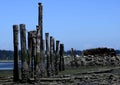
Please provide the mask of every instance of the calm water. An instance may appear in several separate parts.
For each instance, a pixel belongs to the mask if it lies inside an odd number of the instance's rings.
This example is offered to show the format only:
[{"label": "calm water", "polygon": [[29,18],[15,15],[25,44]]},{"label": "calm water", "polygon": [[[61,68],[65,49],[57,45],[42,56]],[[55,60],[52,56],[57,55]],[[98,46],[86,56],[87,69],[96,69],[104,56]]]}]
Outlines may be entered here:
[{"label": "calm water", "polygon": [[[13,62],[0,62],[0,70],[13,70],[14,64]],[[20,68],[20,64],[19,62],[19,66]]]}]

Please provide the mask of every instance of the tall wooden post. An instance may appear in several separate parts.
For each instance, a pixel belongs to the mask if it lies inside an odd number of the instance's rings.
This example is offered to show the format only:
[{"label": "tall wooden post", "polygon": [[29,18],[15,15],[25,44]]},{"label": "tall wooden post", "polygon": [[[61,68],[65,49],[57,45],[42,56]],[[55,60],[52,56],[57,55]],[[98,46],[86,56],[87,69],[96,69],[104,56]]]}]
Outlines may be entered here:
[{"label": "tall wooden post", "polygon": [[14,68],[13,73],[14,79],[13,77],[14,82],[20,81],[19,80],[19,68],[18,64],[19,58],[18,60],[19,55],[18,57],[19,54],[18,51],[19,53],[18,48],[18,25],[13,25],[13,35],[14,49]]},{"label": "tall wooden post", "polygon": [[70,60],[74,61],[75,59],[75,55],[74,50],[75,49],[71,48],[71,55],[72,59]]},{"label": "tall wooden post", "polygon": [[54,40],[52,36],[50,36],[50,62],[51,72],[51,76],[54,76]]},{"label": "tall wooden post", "polygon": [[20,24],[20,29],[21,43],[21,57],[22,63],[22,67],[21,72],[22,70],[22,74],[21,77],[22,75],[22,80],[23,82],[27,82],[28,78],[28,70],[27,57],[26,43],[26,33],[25,24]]},{"label": "tall wooden post", "polygon": [[45,36],[46,40],[45,38],[46,42],[46,52],[47,64],[46,62],[47,65],[46,67],[47,71],[47,76],[50,77],[50,56],[49,43],[49,33],[45,33]]},{"label": "tall wooden post", "polygon": [[53,58],[54,70],[55,68],[55,39],[53,38],[52,37],[53,41]]},{"label": "tall wooden post", "polygon": [[38,26],[42,26],[42,14],[43,8],[42,3],[38,3]]},{"label": "tall wooden post", "polygon": [[41,73],[41,77],[44,77],[45,75],[45,69],[44,66],[45,68],[44,64],[45,65],[43,61],[44,56],[44,52],[43,39],[43,32],[42,19],[42,15],[43,17],[42,13],[43,9],[42,3],[38,3],[38,24],[40,31],[40,62],[41,66],[40,64],[41,71],[40,75]]},{"label": "tall wooden post", "polygon": [[46,64],[45,61],[45,40],[43,40],[43,63]]},{"label": "tall wooden post", "polygon": [[43,9],[42,3],[38,3],[38,24],[40,31],[40,33],[41,37],[40,35],[41,44],[40,42],[41,47],[40,45],[41,48],[39,49],[43,50],[43,30],[42,21],[43,13],[42,15]]},{"label": "tall wooden post", "polygon": [[72,65],[78,67],[79,66],[77,60],[74,49],[72,47],[71,50],[71,54],[72,60],[71,67]]},{"label": "tall wooden post", "polygon": [[31,37],[32,46],[32,50],[31,54],[32,52],[31,57],[31,78],[34,78],[36,71],[35,73],[36,62],[35,64],[36,52],[36,31],[30,31]]},{"label": "tall wooden post", "polygon": [[60,59],[59,66],[59,70],[62,71],[65,69],[64,66],[64,44],[60,44]]},{"label": "tall wooden post", "polygon": [[55,63],[55,73],[57,76],[59,69],[59,60],[58,62],[59,55],[59,41],[57,39],[56,44],[56,50]]},{"label": "tall wooden post", "polygon": [[38,26],[36,26],[37,31],[36,34],[36,51],[35,64],[35,80],[38,81],[40,74],[40,69],[39,65],[40,61],[40,41],[41,43],[40,38],[40,30]]},{"label": "tall wooden post", "polygon": [[33,62],[32,49],[32,32],[30,32],[32,31],[28,32],[28,61],[29,73],[29,78],[33,78]]},{"label": "tall wooden post", "polygon": [[56,39],[52,38],[53,44],[53,58],[52,56],[53,64],[53,75],[55,75],[55,40]]},{"label": "tall wooden post", "polygon": [[38,64],[39,71],[39,75],[38,73],[39,77],[43,77],[44,71],[43,57],[43,50],[41,50],[41,46],[42,48],[41,44],[42,40],[41,42],[41,33],[40,35],[41,31],[40,33],[41,29],[40,27],[39,29],[40,26],[35,27],[37,28],[36,41],[36,53],[37,51],[36,55]]},{"label": "tall wooden post", "polygon": [[[44,56],[44,52],[43,51],[45,50],[41,50],[40,53],[40,60],[39,64],[40,70],[40,77],[45,77],[45,69]],[[42,40],[42,42],[43,42],[43,41]]]},{"label": "tall wooden post", "polygon": [[64,44],[61,44],[60,47],[60,53],[62,65],[60,66],[62,66],[61,70],[64,71],[65,70],[64,59]]}]

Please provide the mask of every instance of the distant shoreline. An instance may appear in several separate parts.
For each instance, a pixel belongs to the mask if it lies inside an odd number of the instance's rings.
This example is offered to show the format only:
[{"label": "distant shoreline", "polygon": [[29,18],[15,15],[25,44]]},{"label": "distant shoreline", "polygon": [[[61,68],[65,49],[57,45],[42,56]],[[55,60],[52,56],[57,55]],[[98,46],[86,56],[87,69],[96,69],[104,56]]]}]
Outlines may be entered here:
[{"label": "distant shoreline", "polygon": [[[8,63],[6,62],[14,62],[14,60],[0,60],[0,63],[4,62]],[[21,60],[18,61],[21,62]]]}]

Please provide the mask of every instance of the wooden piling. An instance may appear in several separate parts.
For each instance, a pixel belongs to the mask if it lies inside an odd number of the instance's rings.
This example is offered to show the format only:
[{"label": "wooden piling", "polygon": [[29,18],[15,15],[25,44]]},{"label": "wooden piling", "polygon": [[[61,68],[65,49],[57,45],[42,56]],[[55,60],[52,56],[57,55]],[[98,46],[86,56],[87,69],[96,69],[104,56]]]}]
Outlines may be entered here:
[{"label": "wooden piling", "polygon": [[33,62],[32,49],[32,37],[33,39],[32,35],[33,35],[31,31],[29,32],[28,33],[28,62],[29,72],[29,76],[30,80],[32,78],[34,78],[34,75],[33,72],[34,74],[33,69]]},{"label": "wooden piling", "polygon": [[44,45],[43,38],[43,31],[42,20],[43,14],[42,16],[43,10],[43,8],[42,3],[38,3],[38,24],[40,31],[40,62],[41,66],[40,64],[41,72],[41,77],[44,77],[45,75],[45,70],[44,57],[44,48],[43,43]]},{"label": "wooden piling", "polygon": [[21,69],[22,73],[21,74],[22,78],[22,82],[27,82],[28,78],[28,69],[27,56],[26,43],[26,33],[25,24],[20,24],[20,34],[21,38],[20,36],[21,40],[21,60],[22,68]]},{"label": "wooden piling", "polygon": [[[53,39],[53,64],[55,64],[55,39],[54,38],[52,38]],[[55,66],[55,65],[54,65]],[[55,68],[55,67],[54,67]]]},{"label": "wooden piling", "polygon": [[71,48],[71,58],[72,56],[71,60],[74,61],[75,59],[75,55],[74,50],[75,49]]},{"label": "wooden piling", "polygon": [[[45,34],[46,48],[46,52],[45,51],[45,44],[43,38],[43,32],[42,19],[43,7],[41,3],[38,3],[38,26],[36,26],[37,30],[36,31],[32,31],[28,32],[28,50],[27,52],[26,43],[26,33],[25,24],[20,24],[20,31],[21,49],[21,74],[22,82],[26,82],[32,78],[33,78],[38,82],[40,77],[45,77],[46,71],[47,69],[47,75],[48,77],[53,76],[58,74],[58,70],[62,71],[63,69],[64,71],[64,45],[62,44],[60,44],[60,51],[59,48],[59,41],[56,41],[56,51],[55,48],[55,44],[54,39],[51,35],[49,39],[49,33],[47,33]],[[13,25],[13,31],[14,41],[13,39],[14,45],[14,74],[13,72],[14,79],[13,79],[16,83],[19,79],[19,74],[18,59],[19,55],[18,57],[18,25]],[[46,55],[47,61],[48,62],[45,62],[45,57]],[[49,41],[50,39],[50,43]],[[48,65],[45,65],[46,64]]]},{"label": "wooden piling", "polygon": [[53,64],[53,75],[55,75],[55,40],[56,39],[52,38],[53,44],[53,58],[52,56]]},{"label": "wooden piling", "polygon": [[[45,60],[46,62],[45,55],[45,40],[43,40],[43,63],[46,64],[46,63]],[[45,66],[46,66],[46,65],[45,64]]]},{"label": "wooden piling", "polygon": [[35,64],[35,79],[38,80],[39,79],[40,71],[39,62],[40,64],[40,41],[41,43],[40,38],[40,31],[39,26],[36,26],[37,31],[36,34],[36,51]]},{"label": "wooden piling", "polygon": [[41,39],[41,30],[40,26],[35,27],[37,28],[36,41],[36,49],[37,47],[36,52],[37,52],[36,55],[37,59],[36,60],[38,64],[38,66],[40,70],[38,75],[40,76],[38,77],[43,77],[44,75],[44,70],[43,57],[43,50],[41,50],[41,42],[43,42]]},{"label": "wooden piling", "polygon": [[50,65],[51,69],[50,67],[51,71],[50,74],[51,72],[51,76],[54,76],[55,72],[54,74],[54,40],[52,36],[50,36]]},{"label": "wooden piling", "polygon": [[43,28],[42,23],[43,23],[42,19],[43,15],[43,8],[42,3],[38,3],[38,26],[40,30],[40,41],[41,39],[40,47],[42,48],[40,48],[43,52],[44,47],[43,49]]},{"label": "wooden piling", "polygon": [[77,66],[79,66],[77,60],[76,53],[75,55],[75,51],[72,47],[71,50],[71,54],[72,60],[71,58],[72,63],[71,61],[71,66],[79,67]]},{"label": "wooden piling", "polygon": [[42,13],[43,9],[42,3],[38,3],[38,26],[42,26],[42,15],[43,17]]},{"label": "wooden piling", "polygon": [[31,37],[32,46],[32,50],[31,54],[32,52],[31,57],[31,78],[35,78],[35,75],[36,71],[35,73],[36,63],[35,61],[36,57],[36,31],[30,31]]},{"label": "wooden piling", "polygon": [[61,44],[60,49],[60,55],[62,59],[61,58],[62,62],[62,68],[61,68],[63,72],[65,70],[64,59],[64,44]]},{"label": "wooden piling", "polygon": [[59,70],[59,59],[58,61],[59,55],[59,41],[57,39],[56,44],[56,48],[55,61],[55,75],[57,75]]},{"label": "wooden piling", "polygon": [[46,68],[47,72],[47,76],[50,77],[50,54],[49,41],[49,33],[45,33],[46,46],[46,53],[47,63],[45,64],[47,64]]},{"label": "wooden piling", "polygon": [[64,44],[60,44],[60,59],[59,66],[59,70],[62,71],[65,69],[64,66]]},{"label": "wooden piling", "polygon": [[18,64],[19,58],[18,60],[19,55],[18,51],[19,53],[18,48],[18,25],[13,25],[13,35],[14,49],[14,65],[13,74],[13,78],[14,82],[18,82],[19,80],[19,68]]},{"label": "wooden piling", "polygon": [[39,64],[40,72],[40,78],[43,77],[45,77],[45,71],[46,67],[45,69],[44,57],[44,53],[42,49],[40,52],[40,60]]}]

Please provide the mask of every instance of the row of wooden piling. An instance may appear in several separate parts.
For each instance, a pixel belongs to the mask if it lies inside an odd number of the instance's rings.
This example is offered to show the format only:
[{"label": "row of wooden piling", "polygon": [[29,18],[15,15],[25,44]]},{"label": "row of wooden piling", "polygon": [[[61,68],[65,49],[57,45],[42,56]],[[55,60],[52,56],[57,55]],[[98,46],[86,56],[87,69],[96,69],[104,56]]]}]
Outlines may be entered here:
[{"label": "row of wooden piling", "polygon": [[[50,36],[49,37],[49,33],[45,33],[45,40],[43,40],[43,36],[42,21],[42,5],[43,4],[39,3],[38,10],[39,13],[38,18],[38,26],[36,26],[36,30],[28,32],[28,36],[27,41],[28,41],[26,44],[26,29],[25,24],[20,24],[19,26],[17,25],[13,25],[13,34],[14,40],[13,38],[14,46],[14,69],[13,73],[14,79],[15,82],[19,81],[21,78],[22,82],[26,82],[32,79],[34,79],[36,82],[40,80],[38,79],[44,77],[49,77],[57,75],[59,71],[63,71],[65,69],[64,64],[64,44],[60,44],[60,41],[58,40],[56,40],[56,43],[54,37]],[[20,29],[20,34],[21,52],[21,71],[18,70],[20,70],[18,64],[19,56],[19,49],[18,47],[19,43],[18,35]],[[20,75],[21,73],[21,77]]]}]

